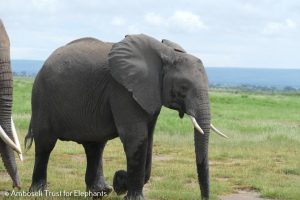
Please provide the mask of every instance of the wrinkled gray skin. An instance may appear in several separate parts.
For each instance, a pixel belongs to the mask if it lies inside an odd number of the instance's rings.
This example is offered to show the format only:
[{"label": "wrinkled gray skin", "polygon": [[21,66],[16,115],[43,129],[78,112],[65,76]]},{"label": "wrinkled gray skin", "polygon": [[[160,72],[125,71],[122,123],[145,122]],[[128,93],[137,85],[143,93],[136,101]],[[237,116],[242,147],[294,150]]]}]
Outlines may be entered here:
[{"label": "wrinkled gray skin", "polygon": [[105,183],[102,168],[102,152],[107,141],[119,136],[123,144],[127,160],[127,171],[123,170],[117,171],[114,177],[114,189],[119,194],[127,193],[124,199],[144,199],[142,191],[145,183],[150,179],[153,133],[157,118],[163,105],[169,108],[178,110],[181,118],[186,113],[195,117],[205,134],[201,134],[195,130],[195,146],[198,177],[203,199],[209,199],[208,145],[210,125],[210,111],[208,93],[208,80],[202,62],[197,58],[187,53],[178,45],[167,40],[162,43],[151,37],[142,34],[126,36],[122,41],[114,44],[107,43],[91,38],[85,38],[74,41],[56,50],[47,60],[35,80],[32,93],[32,115],[29,132],[26,138],[27,146],[34,137],[36,150],[35,163],[30,191],[44,190],[46,186],[46,174],[48,158],[57,140],[76,141],[84,146],[87,158],[87,165],[85,181],[89,191],[102,191],[110,192],[111,188]]},{"label": "wrinkled gray skin", "polygon": [[[3,129],[13,142],[12,131],[11,126],[12,102],[13,98],[12,94],[13,90],[13,83],[10,58],[10,42],[4,26],[0,18],[0,124]],[[5,167],[13,182],[13,187],[17,187],[20,188],[20,182],[17,168],[14,153],[11,147],[10,147],[0,139],[0,154],[2,158]]]}]

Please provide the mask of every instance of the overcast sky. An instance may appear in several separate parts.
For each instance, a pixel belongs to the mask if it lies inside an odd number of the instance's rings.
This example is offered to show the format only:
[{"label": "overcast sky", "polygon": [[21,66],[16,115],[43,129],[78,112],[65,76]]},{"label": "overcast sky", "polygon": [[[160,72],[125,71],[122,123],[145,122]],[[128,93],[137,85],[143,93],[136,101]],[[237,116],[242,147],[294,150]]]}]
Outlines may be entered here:
[{"label": "overcast sky", "polygon": [[5,0],[0,0],[0,17],[4,22],[11,41],[11,53],[13,59],[33,59],[44,60],[57,48],[77,38],[88,36],[95,37],[105,41],[118,42],[127,34],[144,33],[152,36],[160,40],[166,38],[178,43],[190,53],[200,57],[206,66],[215,66],[276,68],[300,68],[300,0],[294,0],[173,0],[111,0],[107,1],[97,0]]}]

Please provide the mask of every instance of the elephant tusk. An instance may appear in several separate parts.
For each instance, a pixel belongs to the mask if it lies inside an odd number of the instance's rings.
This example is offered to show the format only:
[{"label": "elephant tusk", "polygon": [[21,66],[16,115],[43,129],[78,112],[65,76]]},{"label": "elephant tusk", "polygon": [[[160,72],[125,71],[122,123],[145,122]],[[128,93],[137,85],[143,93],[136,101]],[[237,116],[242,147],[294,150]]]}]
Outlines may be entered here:
[{"label": "elephant tusk", "polygon": [[224,134],[215,127],[214,128],[213,124],[209,125],[211,126],[211,129],[221,136],[228,139],[229,137]]},{"label": "elephant tusk", "polygon": [[23,161],[23,157],[20,143],[18,137],[15,126],[12,116],[11,118],[11,122],[12,130],[13,138],[17,147],[18,147],[21,153],[19,154],[18,155],[21,161]]},{"label": "elephant tusk", "polygon": [[21,151],[15,144],[7,135],[1,126],[0,124],[0,138],[8,145],[19,154],[21,154]]},{"label": "elephant tusk", "polygon": [[204,132],[198,124],[196,120],[193,116],[188,115],[190,118],[192,122],[194,127],[202,134],[204,134]]}]

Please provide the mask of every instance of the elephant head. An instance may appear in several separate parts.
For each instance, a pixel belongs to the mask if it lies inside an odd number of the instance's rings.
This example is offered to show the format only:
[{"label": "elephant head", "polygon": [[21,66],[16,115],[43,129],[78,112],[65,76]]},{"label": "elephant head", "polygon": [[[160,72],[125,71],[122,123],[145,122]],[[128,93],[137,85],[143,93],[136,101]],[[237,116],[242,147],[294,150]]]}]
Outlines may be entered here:
[{"label": "elephant head", "polygon": [[16,132],[12,118],[12,93],[13,89],[12,82],[13,81],[12,76],[10,57],[10,44],[9,39],[4,26],[0,18],[0,153],[3,161],[8,173],[11,177],[13,181],[13,187],[17,187],[20,188],[20,182],[18,172],[14,155],[14,150],[18,153],[21,160],[22,160],[22,154],[19,141]]},{"label": "elephant head", "polygon": [[109,64],[111,67],[111,73],[114,79],[130,91],[137,102],[148,114],[154,115],[160,111],[162,105],[178,111],[181,118],[186,114],[191,118],[195,128],[194,133],[196,159],[198,178],[201,191],[201,195],[203,199],[209,199],[209,180],[208,149],[209,135],[211,127],[210,118],[210,109],[208,91],[208,79],[201,60],[194,56],[186,53],[184,49],[177,44],[168,40],[164,40],[160,42],[155,39],[143,34],[139,35],[128,35],[121,42],[114,44],[109,54]]}]

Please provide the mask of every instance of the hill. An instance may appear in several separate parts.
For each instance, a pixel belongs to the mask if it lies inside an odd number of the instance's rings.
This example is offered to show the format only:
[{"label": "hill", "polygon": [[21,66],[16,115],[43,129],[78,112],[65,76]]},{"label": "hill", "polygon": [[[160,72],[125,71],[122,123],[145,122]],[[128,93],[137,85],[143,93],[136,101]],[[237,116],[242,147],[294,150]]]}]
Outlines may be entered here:
[{"label": "hill", "polygon": [[44,62],[45,61],[39,60],[12,60],[12,68],[13,72],[15,75],[28,76],[32,76],[36,75],[39,70],[42,66]]},{"label": "hill", "polygon": [[[206,67],[207,74],[209,79],[210,85],[217,87],[235,87],[242,86],[250,88],[265,87],[273,89],[287,89],[291,90],[300,89],[300,69],[269,69],[247,68],[218,67]],[[32,76],[36,75],[39,70],[42,66],[44,61],[38,60],[12,60],[13,71],[15,75],[28,76]]]}]

